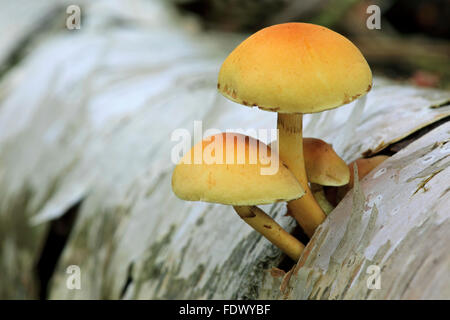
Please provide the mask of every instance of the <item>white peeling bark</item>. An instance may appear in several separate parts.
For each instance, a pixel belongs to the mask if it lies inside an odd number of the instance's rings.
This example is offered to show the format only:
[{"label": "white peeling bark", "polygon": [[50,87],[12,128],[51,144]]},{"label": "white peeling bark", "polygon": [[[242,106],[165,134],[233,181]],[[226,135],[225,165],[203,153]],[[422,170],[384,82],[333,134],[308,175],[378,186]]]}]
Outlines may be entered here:
[{"label": "white peeling bark", "polygon": [[[450,257],[447,246],[449,240],[450,216],[450,123],[447,122],[406,147],[376,168],[350,191],[315,234],[293,272],[284,295],[291,299],[447,299],[450,295]],[[376,268],[380,271],[379,289],[371,287],[374,283],[371,276]]]}]

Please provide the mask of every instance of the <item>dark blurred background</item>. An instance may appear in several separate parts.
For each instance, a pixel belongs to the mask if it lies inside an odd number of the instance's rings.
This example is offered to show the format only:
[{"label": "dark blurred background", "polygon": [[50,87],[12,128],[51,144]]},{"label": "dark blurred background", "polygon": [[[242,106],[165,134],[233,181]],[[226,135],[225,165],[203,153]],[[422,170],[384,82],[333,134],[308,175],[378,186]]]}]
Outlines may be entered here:
[{"label": "dark blurred background", "polygon": [[[382,1],[366,0],[212,0],[171,0],[181,12],[200,17],[204,28],[225,31],[240,31],[250,33],[273,24],[292,21],[309,22],[326,26],[350,38],[361,50],[370,64],[375,74],[380,74],[420,86],[444,88],[450,88],[450,47],[449,42],[450,0],[386,0]],[[371,30],[366,27],[366,20],[371,14],[366,12],[369,5],[378,5],[381,13],[381,30]]]}]

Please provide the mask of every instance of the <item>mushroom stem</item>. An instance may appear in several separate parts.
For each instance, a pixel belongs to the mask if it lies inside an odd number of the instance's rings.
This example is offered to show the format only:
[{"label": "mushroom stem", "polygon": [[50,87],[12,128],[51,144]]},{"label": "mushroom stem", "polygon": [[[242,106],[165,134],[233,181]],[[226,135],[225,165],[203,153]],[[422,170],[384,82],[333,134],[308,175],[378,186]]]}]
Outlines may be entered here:
[{"label": "mushroom stem", "polygon": [[281,250],[295,261],[298,261],[305,246],[300,241],[286,231],[274,220],[262,210],[255,206],[234,206],[234,209],[243,220],[254,229],[260,233]]},{"label": "mushroom stem", "polygon": [[299,199],[288,202],[289,213],[294,217],[309,237],[311,237],[316,229],[325,219],[325,215],[321,208],[315,199],[309,187],[305,167],[303,152],[302,121],[303,114],[288,114],[278,113],[277,126],[279,130],[279,152],[280,158],[297,179],[305,191],[304,196]]},{"label": "mushroom stem", "polygon": [[334,207],[328,200],[325,195],[324,189],[322,185],[312,183],[311,186],[311,190],[313,193],[314,197],[326,215],[328,216],[334,208]]}]

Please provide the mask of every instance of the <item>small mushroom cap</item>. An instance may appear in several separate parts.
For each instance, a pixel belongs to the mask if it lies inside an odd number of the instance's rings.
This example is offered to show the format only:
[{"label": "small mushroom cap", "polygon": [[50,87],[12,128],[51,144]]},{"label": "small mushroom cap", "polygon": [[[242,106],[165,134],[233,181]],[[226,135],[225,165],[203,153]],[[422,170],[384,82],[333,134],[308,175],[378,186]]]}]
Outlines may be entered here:
[{"label": "small mushroom cap", "polygon": [[372,76],[370,68],[359,50],[353,43],[343,36],[323,26],[305,23],[284,23],[265,28],[253,34],[232,51],[223,63],[219,73],[218,82],[218,89],[226,97],[235,102],[249,106],[257,106],[261,109],[283,113],[313,113],[335,108],[348,103],[367,93],[372,87]]},{"label": "small mushroom cap", "polygon": [[308,180],[313,183],[319,184],[325,186],[341,186],[347,184],[350,178],[350,171],[345,161],[338,156],[331,145],[320,139],[312,138],[304,138],[303,143],[305,166],[307,174]]},{"label": "small mushroom cap", "polygon": [[[238,133],[222,133],[208,138],[196,145],[186,154],[175,168],[172,177],[172,188],[176,196],[184,200],[193,201],[201,201],[238,206],[244,206],[274,203],[280,201],[288,201],[299,198],[304,195],[304,190],[291,172],[280,161],[278,167],[270,174],[262,174],[261,168],[270,169],[271,150],[268,146],[256,139]],[[196,165],[194,157],[196,148],[204,155],[201,162]],[[222,163],[212,163],[219,152],[222,151],[222,157],[216,157],[222,159]],[[260,151],[263,147],[267,148],[267,157],[264,157],[265,151],[260,155]],[[221,149],[214,150],[216,145],[218,149],[222,141]],[[274,155],[278,159],[278,155]]]}]

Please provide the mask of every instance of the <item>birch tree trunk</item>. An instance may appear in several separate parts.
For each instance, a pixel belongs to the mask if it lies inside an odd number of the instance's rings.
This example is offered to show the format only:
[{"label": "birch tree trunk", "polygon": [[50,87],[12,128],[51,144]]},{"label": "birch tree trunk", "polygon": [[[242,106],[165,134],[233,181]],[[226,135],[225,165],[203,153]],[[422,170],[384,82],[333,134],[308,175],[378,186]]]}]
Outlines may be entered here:
[{"label": "birch tree trunk", "polygon": [[[180,201],[171,190],[173,131],[182,128],[194,133],[194,122],[202,120],[203,130],[276,128],[276,114],[234,104],[218,94],[216,88],[217,73],[224,57],[246,36],[201,32],[195,20],[179,18],[164,1],[134,1],[124,4],[102,0],[82,5],[84,23],[81,30],[69,31],[57,25],[41,30],[41,39],[27,44],[27,54],[2,76],[0,88],[0,298],[37,298],[40,286],[50,279],[46,297],[53,299],[218,299],[285,299],[410,299],[450,298],[450,254],[446,246],[450,239],[450,180],[449,157],[450,151],[449,92],[411,87],[377,77],[360,118],[353,110],[354,104],[305,118],[305,135],[326,139],[347,161],[381,152],[394,144],[399,151],[373,171],[350,191],[316,232],[297,264],[290,264],[279,251],[240,220],[231,207]],[[286,214],[285,203],[263,207],[279,223],[291,233],[296,224]],[[81,290],[68,290],[66,269],[72,265],[80,266]],[[56,254],[58,235],[69,235],[60,257]],[[51,267],[52,261],[58,263],[54,271]],[[380,272],[379,290],[376,276]],[[283,268],[286,273],[271,268]]]}]

